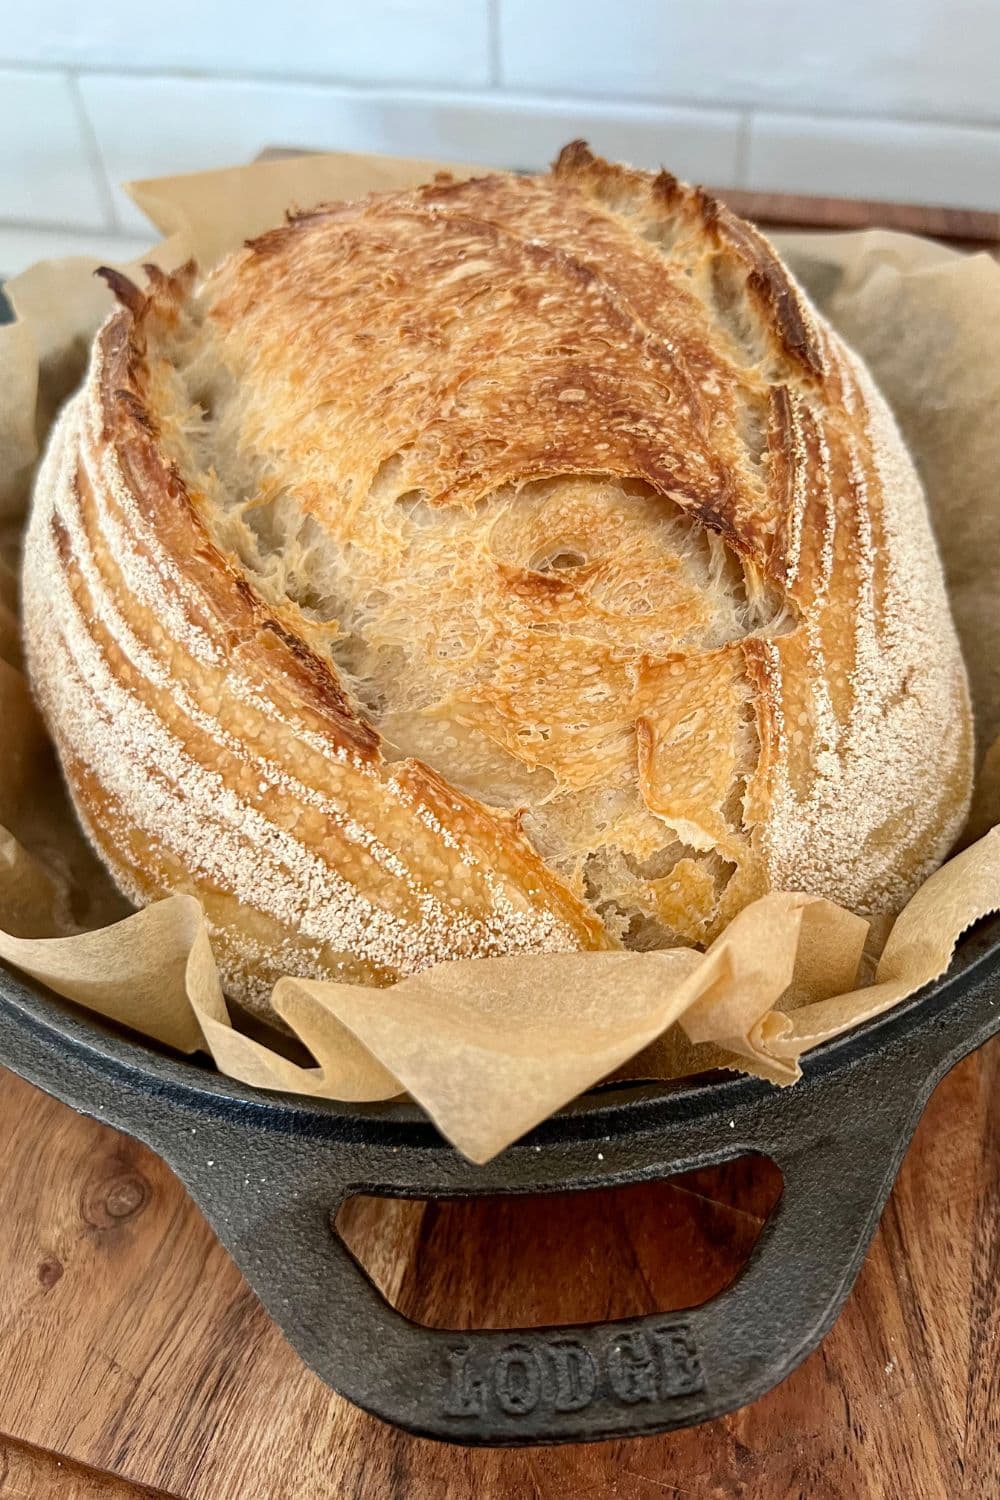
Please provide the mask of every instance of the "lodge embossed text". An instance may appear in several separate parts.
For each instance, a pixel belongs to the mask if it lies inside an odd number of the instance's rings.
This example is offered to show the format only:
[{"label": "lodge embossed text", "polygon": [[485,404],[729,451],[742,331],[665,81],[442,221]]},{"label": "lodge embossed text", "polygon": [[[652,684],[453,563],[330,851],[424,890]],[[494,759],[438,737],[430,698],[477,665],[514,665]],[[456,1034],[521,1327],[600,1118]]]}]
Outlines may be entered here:
[{"label": "lodge embossed text", "polygon": [[491,1411],[518,1418],[546,1412],[569,1413],[585,1409],[599,1399],[626,1406],[669,1401],[703,1390],[704,1376],[694,1338],[688,1325],[676,1323],[631,1331],[605,1330],[584,1342],[552,1331],[524,1332],[504,1343],[455,1342],[447,1350],[441,1411],[455,1419],[477,1417]]}]

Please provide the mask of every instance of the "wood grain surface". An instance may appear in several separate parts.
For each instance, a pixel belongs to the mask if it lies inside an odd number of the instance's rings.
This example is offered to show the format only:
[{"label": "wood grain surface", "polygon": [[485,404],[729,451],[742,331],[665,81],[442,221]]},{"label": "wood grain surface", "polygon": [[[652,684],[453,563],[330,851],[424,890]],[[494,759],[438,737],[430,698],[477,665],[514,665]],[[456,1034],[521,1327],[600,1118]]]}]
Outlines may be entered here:
[{"label": "wood grain surface", "polygon": [[[925,1114],[854,1294],[824,1346],[775,1391],[745,1411],[694,1430],[648,1439],[561,1448],[499,1451],[452,1448],[405,1436],[346,1405],[305,1369],[266,1316],[170,1171],[152,1154],[102,1125],[82,1119],[9,1074],[0,1074],[0,1110],[5,1148],[0,1175],[0,1418],[0,1496],[135,1497],[143,1484],[183,1500],[473,1500],[483,1497],[694,1497],[709,1500],[996,1500],[1000,1485],[1000,1044],[995,1042],[961,1065],[939,1088]],[[674,1308],[713,1293],[747,1254],[776,1190],[774,1170],[739,1166],[642,1188],[565,1200],[421,1206],[358,1199],[343,1229],[378,1280],[404,1311],[424,1321],[453,1324],[548,1321]]]}]

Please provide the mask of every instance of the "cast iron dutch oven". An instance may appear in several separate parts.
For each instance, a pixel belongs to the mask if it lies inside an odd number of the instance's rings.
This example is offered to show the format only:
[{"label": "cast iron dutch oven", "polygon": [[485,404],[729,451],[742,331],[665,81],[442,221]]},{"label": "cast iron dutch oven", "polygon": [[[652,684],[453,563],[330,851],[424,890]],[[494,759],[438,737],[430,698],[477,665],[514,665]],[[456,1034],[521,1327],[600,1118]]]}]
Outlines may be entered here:
[{"label": "cast iron dutch oven", "polygon": [[[791,1372],[819,1343],[837,1316],[853,1283],[915,1125],[931,1090],[950,1067],[1000,1028],[1000,919],[967,935],[946,978],[894,1011],[809,1054],[800,1084],[784,1090],[735,1074],[590,1092],[484,1167],[471,1166],[448,1145],[413,1106],[351,1107],[258,1091],[125,1036],[21,977],[0,969],[0,1061],[66,1103],[141,1140],[162,1156],[181,1178],[265,1306],[303,1359],[338,1392],[360,1406],[413,1433],[464,1444],[519,1445],[622,1438],[700,1423],[753,1401]],[[758,1151],[776,1160],[785,1178],[782,1197],[739,1278],[710,1302],[683,1312],[577,1326],[457,1332],[414,1325],[390,1307],[331,1227],[338,1204],[354,1192],[426,1197],[562,1191],[634,1183],[724,1161]]]}]

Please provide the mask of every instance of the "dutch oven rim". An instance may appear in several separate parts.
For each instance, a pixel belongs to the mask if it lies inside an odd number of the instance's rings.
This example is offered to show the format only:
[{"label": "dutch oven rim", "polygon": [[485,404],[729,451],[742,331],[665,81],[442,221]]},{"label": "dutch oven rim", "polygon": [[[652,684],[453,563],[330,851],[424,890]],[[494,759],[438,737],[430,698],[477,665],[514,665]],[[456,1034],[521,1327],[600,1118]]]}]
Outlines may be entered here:
[{"label": "dutch oven rim", "polygon": [[[423,1108],[411,1102],[354,1103],[265,1089],[240,1082],[151,1041],[59,996],[27,975],[0,961],[0,995],[19,1012],[22,1021],[57,1045],[75,1051],[110,1078],[126,1078],[135,1087],[171,1096],[205,1115],[231,1113],[234,1107],[252,1112],[256,1126],[294,1133],[315,1130],[327,1136],[403,1149],[447,1146]],[[671,1121],[719,1113],[775,1092],[775,1086],[752,1075],[718,1070],[673,1080],[635,1079],[597,1084],[553,1114],[513,1145],[586,1139],[607,1134],[661,1127]],[[846,1066],[860,1054],[874,1053],[887,1038],[930,1023],[958,979],[992,963],[1000,970],[1000,915],[984,918],[959,940],[950,966],[942,976],[897,1005],[803,1054],[803,1078],[793,1086],[799,1090],[810,1078]]]}]

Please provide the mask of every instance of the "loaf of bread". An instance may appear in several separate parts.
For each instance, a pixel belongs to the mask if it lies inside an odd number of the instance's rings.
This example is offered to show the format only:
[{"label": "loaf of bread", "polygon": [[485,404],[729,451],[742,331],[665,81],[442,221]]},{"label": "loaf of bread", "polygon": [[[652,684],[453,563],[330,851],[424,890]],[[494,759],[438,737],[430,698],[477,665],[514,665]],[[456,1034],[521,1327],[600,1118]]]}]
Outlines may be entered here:
[{"label": "loaf of bread", "polygon": [[575,142],[545,176],[493,175],[302,212],[232,255],[210,274],[149,272],[146,291],[107,272],[121,306],[98,334],[85,386],[62,415],[38,477],[24,563],[24,613],[31,676],[83,825],[126,895],[141,905],[174,890],[202,898],[228,991],[261,1011],[280,973],[386,983],[444,959],[529,952],[708,943],[746,902],[773,887],[824,894],[866,915],[897,909],[943,857],[963,822],[970,788],[971,730],[966,681],[919,480],[867,371],[811,307],[765,238],[698,189],[600,161]]}]

